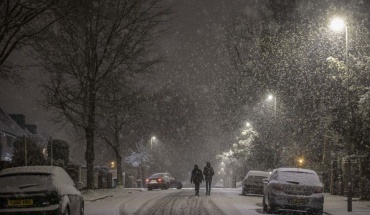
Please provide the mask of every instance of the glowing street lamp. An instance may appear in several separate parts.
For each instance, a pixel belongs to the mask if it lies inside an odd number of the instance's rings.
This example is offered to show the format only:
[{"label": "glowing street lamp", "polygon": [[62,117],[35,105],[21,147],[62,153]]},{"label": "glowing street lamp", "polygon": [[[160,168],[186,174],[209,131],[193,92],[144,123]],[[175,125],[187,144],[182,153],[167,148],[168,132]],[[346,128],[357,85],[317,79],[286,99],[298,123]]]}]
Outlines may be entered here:
[{"label": "glowing street lamp", "polygon": [[[276,102],[277,104],[277,100],[276,96],[275,96],[271,94],[270,93],[267,97],[267,101],[274,101],[274,122],[276,127],[278,125],[276,125],[277,123],[277,107]],[[276,162],[277,158],[276,151],[277,143],[275,139],[274,144],[274,158],[273,162],[274,166],[276,166]]]},{"label": "glowing street lamp", "polygon": [[267,97],[267,101],[274,101],[274,118],[276,122],[276,115],[277,117],[276,112],[276,108],[277,110],[276,105],[277,101],[276,96],[275,96],[271,94],[270,93]]},{"label": "glowing street lamp", "polygon": [[330,23],[330,29],[336,32],[342,32],[340,31],[345,30],[345,62],[347,69],[348,67],[348,27],[345,22],[344,19],[337,17],[336,17],[332,19]]},{"label": "glowing street lamp", "polygon": [[332,19],[330,23],[330,29],[332,29],[332,30],[337,32],[340,31],[341,31],[346,28],[346,25],[343,19],[338,17],[336,17]]},{"label": "glowing street lamp", "polygon": [[111,167],[112,169],[115,168],[115,162],[113,160],[111,163]]},{"label": "glowing street lamp", "polygon": [[299,158],[298,161],[298,165],[302,167],[304,162],[304,159],[303,158]]},{"label": "glowing street lamp", "polygon": [[154,140],[155,142],[156,138],[157,137],[153,136],[151,138],[151,144],[150,145],[152,149],[153,142]]},{"label": "glowing street lamp", "polygon": [[[341,32],[344,28],[345,32],[345,66],[347,74],[349,73],[349,65],[348,60],[349,62],[348,43],[348,25],[344,20],[344,19],[337,17],[336,17],[331,20],[330,25],[330,29],[336,32]],[[347,139],[349,147],[348,148],[348,158],[349,156],[347,179],[348,179],[347,190],[348,188],[347,197],[347,208],[348,212],[352,212],[352,185],[351,164],[350,157],[351,153],[349,131],[347,131]],[[349,94],[347,91],[347,98],[348,100],[347,105],[349,105]],[[347,82],[348,84],[347,89],[349,89],[349,82]],[[348,110],[350,111],[350,109],[348,106]]]}]

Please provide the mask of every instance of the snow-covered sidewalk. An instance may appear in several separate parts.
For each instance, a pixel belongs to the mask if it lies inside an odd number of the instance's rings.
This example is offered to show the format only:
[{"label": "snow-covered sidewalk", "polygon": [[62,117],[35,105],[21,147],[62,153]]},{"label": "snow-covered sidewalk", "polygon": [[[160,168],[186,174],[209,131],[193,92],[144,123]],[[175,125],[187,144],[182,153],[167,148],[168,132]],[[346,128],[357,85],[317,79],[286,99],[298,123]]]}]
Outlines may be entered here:
[{"label": "snow-covered sidewalk", "polygon": [[325,193],[324,204],[324,211],[326,214],[335,215],[370,215],[370,201],[361,201],[360,202],[358,198],[353,198],[352,205],[352,212],[347,212],[347,197],[341,196],[331,195],[327,193]]},{"label": "snow-covered sidewalk", "polygon": [[111,189],[101,189],[89,190],[85,190],[81,191],[81,193],[83,196],[85,201],[91,202],[109,197],[111,197],[119,195],[123,195],[135,192],[146,191],[146,189],[144,188],[123,188],[122,186],[118,186],[118,187]]}]

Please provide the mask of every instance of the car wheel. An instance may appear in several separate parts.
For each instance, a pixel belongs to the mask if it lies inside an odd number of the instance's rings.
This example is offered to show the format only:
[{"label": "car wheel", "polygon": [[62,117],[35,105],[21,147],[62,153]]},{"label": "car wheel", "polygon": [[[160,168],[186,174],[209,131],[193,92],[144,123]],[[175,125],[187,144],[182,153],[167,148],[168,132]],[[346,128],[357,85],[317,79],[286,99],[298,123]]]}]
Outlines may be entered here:
[{"label": "car wheel", "polygon": [[170,184],[168,182],[166,185],[166,189],[169,189],[170,188]]},{"label": "car wheel", "polygon": [[67,206],[64,211],[63,215],[69,215],[70,214],[69,207]]},{"label": "car wheel", "polygon": [[313,210],[315,211],[310,211],[306,214],[313,215],[322,215],[323,213],[323,211],[321,210]]},{"label": "car wheel", "polygon": [[177,189],[181,189],[182,188],[182,184],[180,182],[177,187]]},{"label": "car wheel", "polygon": [[152,189],[153,188],[148,188],[148,191],[151,191]]},{"label": "car wheel", "polygon": [[84,215],[84,202],[81,203],[80,211],[80,215]]},{"label": "car wheel", "polygon": [[263,200],[262,204],[263,210],[264,211],[266,212],[267,210],[267,206],[265,201],[265,197],[263,195]]}]

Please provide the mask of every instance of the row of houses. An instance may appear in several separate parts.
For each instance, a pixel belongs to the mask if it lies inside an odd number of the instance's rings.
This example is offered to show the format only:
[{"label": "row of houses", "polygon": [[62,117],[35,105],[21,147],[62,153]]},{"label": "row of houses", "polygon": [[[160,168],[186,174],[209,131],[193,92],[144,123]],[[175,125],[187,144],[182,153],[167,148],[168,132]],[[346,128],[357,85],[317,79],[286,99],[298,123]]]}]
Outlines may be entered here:
[{"label": "row of houses", "polygon": [[0,161],[3,162],[7,162],[11,161],[14,146],[14,142],[19,138],[26,136],[27,137],[37,138],[39,143],[44,143],[47,141],[42,136],[37,134],[37,126],[34,124],[27,124],[25,115],[21,114],[9,114],[5,112],[0,108],[0,151],[1,156]]}]

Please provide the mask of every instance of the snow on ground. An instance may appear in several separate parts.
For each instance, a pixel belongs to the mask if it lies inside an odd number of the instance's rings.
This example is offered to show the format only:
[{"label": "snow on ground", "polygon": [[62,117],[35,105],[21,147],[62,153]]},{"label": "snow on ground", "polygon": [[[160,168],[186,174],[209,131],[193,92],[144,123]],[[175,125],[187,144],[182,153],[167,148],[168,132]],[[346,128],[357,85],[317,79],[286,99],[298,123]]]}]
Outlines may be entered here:
[{"label": "snow on ground", "polygon": [[[110,214],[114,215],[133,214],[141,215],[152,214],[164,215],[169,214],[179,214],[183,215],[190,214],[208,215],[210,214],[223,215],[227,214],[234,215],[242,214],[253,215],[265,214],[262,210],[262,196],[241,196],[241,188],[228,189],[218,188],[212,188],[211,196],[206,196],[204,188],[200,190],[200,196],[194,196],[194,188],[184,188],[180,190],[175,189],[163,190],[158,190],[148,191],[145,189],[136,188],[130,189],[119,187],[114,189],[101,189],[93,191],[83,191],[85,202],[85,214],[89,215]],[[370,215],[370,201],[358,201],[358,199],[354,199],[353,204],[353,212],[346,212],[347,208],[346,197],[338,196],[333,196],[329,194],[325,194],[324,213],[332,215]]]},{"label": "snow on ground", "polygon": [[324,198],[324,210],[327,214],[336,215],[370,215],[370,201],[361,201],[360,202],[358,198],[353,198],[352,205],[352,212],[347,212],[347,197],[339,196],[335,195],[331,195],[327,193],[325,193]]}]

